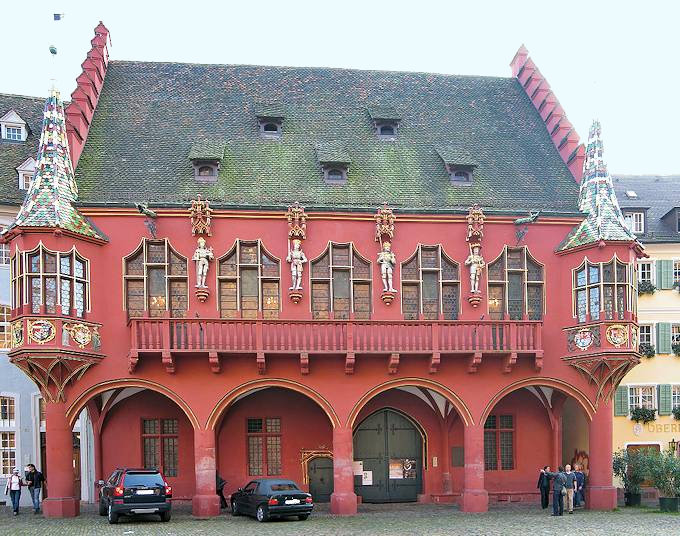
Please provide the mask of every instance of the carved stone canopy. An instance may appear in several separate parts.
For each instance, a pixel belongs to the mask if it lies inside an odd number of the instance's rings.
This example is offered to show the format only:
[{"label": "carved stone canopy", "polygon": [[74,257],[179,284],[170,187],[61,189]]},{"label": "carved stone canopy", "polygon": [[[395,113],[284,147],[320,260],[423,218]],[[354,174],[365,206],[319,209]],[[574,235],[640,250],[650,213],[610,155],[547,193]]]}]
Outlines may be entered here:
[{"label": "carved stone canopy", "polygon": [[396,216],[395,217],[391,208],[388,208],[386,204],[381,209],[380,207],[374,217],[376,224],[376,230],[375,241],[379,241],[381,242],[385,239],[392,240],[394,237]]},{"label": "carved stone canopy", "polygon": [[212,211],[208,200],[202,200],[200,193],[195,200],[192,200],[190,210],[190,216],[192,228],[192,236],[199,234],[205,234],[208,236],[212,236],[211,231],[211,219]]},{"label": "carved stone canopy", "polygon": [[289,206],[286,216],[287,218],[289,231],[288,232],[289,239],[295,239],[302,240],[306,239],[306,222],[307,216],[305,212],[304,207],[300,206],[298,202],[293,205]]},{"label": "carved stone canopy", "polygon": [[480,245],[483,238],[483,229],[485,218],[482,208],[477,204],[475,204],[469,208],[469,212],[467,218],[468,227],[466,240],[472,244],[474,243]]}]

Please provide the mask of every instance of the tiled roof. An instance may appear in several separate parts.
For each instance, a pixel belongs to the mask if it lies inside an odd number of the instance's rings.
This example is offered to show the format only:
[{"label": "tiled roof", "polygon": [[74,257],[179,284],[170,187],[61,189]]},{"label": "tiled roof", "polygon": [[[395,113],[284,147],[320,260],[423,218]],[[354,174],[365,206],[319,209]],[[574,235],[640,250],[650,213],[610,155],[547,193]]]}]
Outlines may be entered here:
[{"label": "tiled roof", "polygon": [[66,124],[63,105],[56,90],[52,90],[44,105],[43,119],[35,175],[14,223],[9,227],[43,227],[63,229],[92,238],[105,239],[73,205],[78,198],[78,190],[74,178],[66,132]]},{"label": "tiled roof", "polygon": [[4,94],[0,93],[0,116],[5,115],[8,111],[13,109],[27,124],[29,130],[27,138],[24,142],[11,141],[0,139],[0,204],[20,205],[25,197],[25,191],[19,190],[16,168],[30,157],[35,158],[38,151],[43,115],[44,98],[30,97]]},{"label": "tiled roof", "polygon": [[191,160],[221,160],[224,156],[224,152],[225,144],[223,140],[198,140],[192,144],[188,157]]},{"label": "tiled roof", "polygon": [[458,147],[452,146],[437,146],[437,151],[443,162],[447,164],[474,167],[478,165],[478,163],[467,150],[462,150]]},{"label": "tiled roof", "polygon": [[588,215],[583,222],[573,229],[557,249],[562,251],[605,241],[635,241],[635,236],[627,229],[603,156],[603,147],[600,121],[594,121],[590,129],[584,165],[584,174],[580,185],[579,202],[579,208]]},{"label": "tiled roof", "polygon": [[321,143],[316,146],[316,151],[318,162],[322,164],[350,164],[352,161],[350,156],[346,150],[343,143],[338,141],[339,142],[331,142]]},{"label": "tiled roof", "polygon": [[[671,211],[676,208],[680,209],[680,175],[661,176],[655,175],[614,175],[613,180],[614,188],[623,211],[637,208],[646,211],[645,226],[645,233],[637,236],[641,243],[667,242],[680,242],[680,235],[677,231],[677,223],[674,215]],[[637,194],[637,198],[630,198],[626,195],[626,191],[632,191]]]},{"label": "tiled roof", "polygon": [[[552,143],[540,117],[516,79],[334,69],[212,65],[111,61],[89,134],[76,173],[82,204],[147,202],[157,206],[185,205],[199,193],[218,206],[285,207],[296,200],[311,209],[372,208],[378,199],[394,208],[425,211],[464,210],[476,202],[486,209],[525,213],[529,210],[562,213],[577,213],[578,187]],[[216,183],[196,183],[188,155],[196,139],[225,140],[225,154]],[[436,148],[453,145],[466,152],[478,163],[473,184],[462,188],[452,183]],[[324,181],[316,150],[330,143],[340,143],[351,162],[346,184],[329,187]],[[281,139],[260,137],[256,116],[263,102],[276,103],[277,109],[286,109]],[[368,109],[381,106],[395,108],[402,118],[395,141],[379,140]]]}]

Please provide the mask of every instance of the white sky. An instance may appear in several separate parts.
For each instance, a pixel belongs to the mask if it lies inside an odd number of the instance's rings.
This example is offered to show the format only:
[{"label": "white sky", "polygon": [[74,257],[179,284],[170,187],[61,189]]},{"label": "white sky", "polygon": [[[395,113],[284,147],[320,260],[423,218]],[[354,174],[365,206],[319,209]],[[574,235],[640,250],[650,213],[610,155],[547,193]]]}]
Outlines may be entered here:
[{"label": "white sky", "polygon": [[[73,89],[96,25],[101,19],[111,32],[110,58],[130,60],[335,67],[435,72],[439,73],[510,76],[509,63],[520,44],[525,44],[585,142],[591,120],[596,117],[602,120],[606,160],[612,173],[655,174],[680,174],[678,143],[679,108],[676,102],[680,85],[680,3],[676,0],[590,0],[534,1],[332,0],[175,1],[127,0],[0,0],[0,21],[3,45],[0,51],[0,92],[44,97],[54,77],[65,99]],[[59,49],[56,61],[51,58],[47,47],[53,44]],[[62,21],[53,22],[54,12],[66,14]]]}]

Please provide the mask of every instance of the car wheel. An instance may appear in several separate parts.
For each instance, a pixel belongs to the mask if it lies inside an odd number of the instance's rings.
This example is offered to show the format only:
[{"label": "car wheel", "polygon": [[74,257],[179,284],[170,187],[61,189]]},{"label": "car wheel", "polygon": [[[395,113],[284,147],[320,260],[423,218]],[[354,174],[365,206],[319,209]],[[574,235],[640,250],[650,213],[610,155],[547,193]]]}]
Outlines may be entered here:
[{"label": "car wheel", "polygon": [[231,512],[232,516],[240,516],[241,514],[238,508],[236,501],[232,500],[231,503]]},{"label": "car wheel", "polygon": [[106,516],[107,514],[107,507],[103,499],[103,498],[100,497],[99,504],[99,511],[98,511],[100,516]]},{"label": "car wheel", "polygon": [[256,519],[260,522],[265,522],[269,519],[269,515],[265,505],[260,505],[257,507],[256,514]]},{"label": "car wheel", "polygon": [[309,514],[306,514],[302,515],[298,515],[298,519],[301,521],[304,521],[308,519],[309,518]]},{"label": "car wheel", "polygon": [[108,520],[109,524],[117,524],[119,519],[119,514],[114,512],[113,512],[111,504],[109,504],[108,507]]},{"label": "car wheel", "polygon": [[160,513],[160,518],[162,522],[169,522],[171,519],[171,513],[170,511],[167,511]]}]

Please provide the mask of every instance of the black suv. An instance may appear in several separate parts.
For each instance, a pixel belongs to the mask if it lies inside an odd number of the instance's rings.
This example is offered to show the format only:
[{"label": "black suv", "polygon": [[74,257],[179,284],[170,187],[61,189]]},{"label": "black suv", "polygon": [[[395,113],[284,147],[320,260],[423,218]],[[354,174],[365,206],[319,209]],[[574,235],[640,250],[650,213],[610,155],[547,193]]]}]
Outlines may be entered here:
[{"label": "black suv", "polygon": [[151,469],[142,469],[120,468],[114,471],[107,481],[100,480],[99,514],[103,516],[108,515],[109,523],[114,524],[118,522],[119,516],[123,515],[146,514],[159,514],[162,522],[171,521],[171,508],[172,488],[168,485],[160,471]]}]

